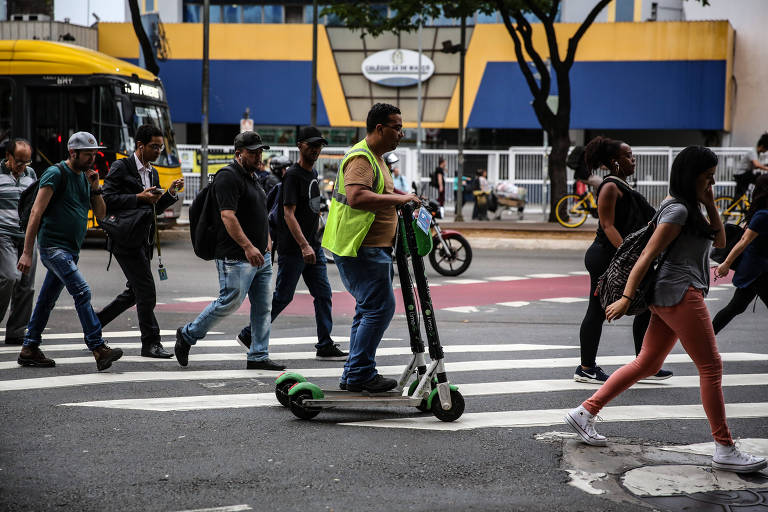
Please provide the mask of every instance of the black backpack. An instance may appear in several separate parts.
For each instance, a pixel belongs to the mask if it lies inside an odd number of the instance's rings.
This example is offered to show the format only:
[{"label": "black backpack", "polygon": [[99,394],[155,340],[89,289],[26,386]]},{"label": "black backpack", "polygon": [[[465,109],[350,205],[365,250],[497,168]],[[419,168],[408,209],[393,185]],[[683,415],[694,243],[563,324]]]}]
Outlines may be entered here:
[{"label": "black backpack", "polygon": [[279,182],[270,190],[266,198],[266,202],[268,213],[268,220],[270,231],[270,235],[272,238],[274,243],[275,236],[281,225],[281,218],[280,211],[282,207],[282,182]]},{"label": "black backpack", "polygon": [[575,179],[585,180],[589,178],[590,173],[584,158],[585,156],[585,150],[584,146],[576,146],[567,157],[566,165],[573,170]]},{"label": "black backpack", "polygon": [[[19,218],[19,225],[22,232],[26,232],[34,203],[39,191],[40,178],[27,187],[20,195],[17,207]],[[58,199],[66,188],[67,180],[67,173],[60,162],[54,165],[59,168],[61,177],[60,185],[54,193],[49,204]]]},{"label": "black backpack", "polygon": [[229,166],[225,166],[218,171],[209,185],[199,191],[189,208],[190,235],[194,252],[201,259],[208,261],[215,259],[215,251],[219,234],[224,227],[220,217],[217,200],[212,192],[216,176],[222,172],[237,172]]},{"label": "black backpack", "polygon": [[[657,224],[657,220],[664,208],[661,208],[646,226],[628,235],[616,251],[607,269],[599,279],[594,295],[599,297],[601,307],[605,310],[609,305],[622,298],[628,278],[635,264],[654,232]],[[628,316],[640,314],[647,310],[653,299],[653,292],[658,271],[672,248],[675,242],[673,241],[662,256],[651,266],[640,284],[626,313]],[[665,205],[673,204],[680,204],[677,200]]]}]

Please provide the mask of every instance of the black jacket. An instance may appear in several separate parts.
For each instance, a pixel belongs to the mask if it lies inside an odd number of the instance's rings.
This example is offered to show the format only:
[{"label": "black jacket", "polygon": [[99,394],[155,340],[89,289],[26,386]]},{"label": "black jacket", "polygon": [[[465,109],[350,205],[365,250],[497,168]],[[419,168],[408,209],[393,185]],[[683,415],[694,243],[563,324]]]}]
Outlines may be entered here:
[{"label": "black jacket", "polygon": [[[141,208],[151,210],[152,205],[138,201],[136,195],[144,190],[143,184],[136,165],[134,154],[129,157],[117,160],[112,165],[103,185],[103,197],[106,204],[108,214],[126,210]],[[156,213],[161,213],[179,199],[172,196],[166,191],[155,205]],[[153,166],[151,180],[152,186],[159,186],[159,175]],[[151,221],[150,232],[153,233],[156,218],[152,216]],[[154,237],[149,237],[148,246],[154,246]]]}]

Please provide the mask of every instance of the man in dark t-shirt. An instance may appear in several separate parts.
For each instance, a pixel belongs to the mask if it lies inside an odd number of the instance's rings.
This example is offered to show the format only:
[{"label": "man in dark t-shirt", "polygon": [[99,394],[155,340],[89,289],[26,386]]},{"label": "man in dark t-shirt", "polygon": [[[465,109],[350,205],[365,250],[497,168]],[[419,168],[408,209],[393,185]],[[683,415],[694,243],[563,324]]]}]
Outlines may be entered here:
[{"label": "man in dark t-shirt", "polygon": [[249,344],[246,369],[282,370],[286,367],[269,359],[268,350],[270,331],[270,288],[272,275],[271,248],[267,219],[266,196],[256,177],[257,165],[261,160],[263,149],[270,149],[256,132],[248,131],[237,135],[234,142],[235,157],[232,163],[218,171],[211,187],[220,213],[223,229],[219,230],[214,255],[220,283],[219,297],[208,305],[204,311],[193,321],[177,329],[175,351],[177,360],[182,367],[187,366],[190,347],[206,335],[213,326],[238,309],[247,296],[250,301],[250,326],[252,335]]},{"label": "man in dark t-shirt", "polygon": [[[297,143],[300,153],[299,162],[288,168],[284,176],[279,199],[283,208],[278,210],[279,219],[276,237],[280,248],[276,286],[273,294],[271,316],[272,321],[291,303],[300,277],[302,277],[314,301],[318,340],[316,346],[316,358],[320,360],[345,360],[348,354],[340,350],[331,338],[332,322],[332,293],[327,275],[325,258],[318,239],[318,229],[322,200],[317,171],[313,168],[326,141],[317,127],[305,127],[300,130]],[[247,326],[240,333],[238,341],[247,346],[251,338],[250,330]]]}]

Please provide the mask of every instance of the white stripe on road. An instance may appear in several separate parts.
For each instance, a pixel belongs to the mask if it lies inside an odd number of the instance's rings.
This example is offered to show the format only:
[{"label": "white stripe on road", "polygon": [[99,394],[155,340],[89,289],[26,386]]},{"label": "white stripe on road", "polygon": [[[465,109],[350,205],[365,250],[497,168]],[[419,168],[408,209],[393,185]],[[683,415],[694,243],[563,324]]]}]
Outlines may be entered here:
[{"label": "white stripe on road", "polygon": [[483,280],[469,279],[448,279],[442,281],[442,284],[453,284],[455,285],[474,284],[484,283],[488,281]]},{"label": "white stripe on road", "polygon": [[496,276],[494,277],[488,277],[487,280],[492,281],[509,281],[526,280],[530,278],[528,277],[514,276]]},{"label": "white stripe on road", "polygon": [[219,507],[200,509],[194,509],[179,511],[180,512],[241,512],[246,511],[253,510],[250,506],[246,504],[236,505]]},{"label": "white stripe on road", "polygon": [[211,302],[217,299],[219,297],[207,296],[202,296],[200,297],[179,297],[174,299],[175,301],[182,302],[190,303],[201,302]]},{"label": "white stripe on road", "polygon": [[571,275],[578,275],[580,276],[585,275],[589,275],[589,272],[587,271],[573,271],[568,273]]},{"label": "white stripe on road", "polygon": [[[161,412],[279,406],[274,393],[261,393],[210,395],[137,399],[123,399],[68,403],[60,404],[64,406],[90,407],[120,409],[143,410]],[[465,384],[458,385],[463,397],[583,390],[595,390],[595,385],[576,382],[571,379],[554,379],[547,380],[511,381]],[[633,390],[668,388],[699,388],[699,376],[680,376],[663,381],[651,381],[638,384]],[[747,386],[768,385],[768,374],[737,374],[723,376],[723,386]]]},{"label": "white stripe on road", "polygon": [[540,299],[544,302],[563,303],[568,303],[585,302],[590,300],[584,297],[560,297],[558,298],[552,298]]},{"label": "white stripe on road", "polygon": [[441,308],[440,311],[443,311],[459,313],[475,313],[481,310],[475,306],[458,306],[456,307]]},{"label": "white stripe on road", "polygon": [[[521,344],[483,344],[479,345],[454,345],[443,348],[446,354],[460,354],[468,352],[506,352],[575,349],[580,347],[567,345]],[[190,361],[219,361],[242,360],[246,352],[244,348],[241,353],[214,353],[192,354],[188,357]],[[271,356],[276,360],[308,360],[315,359],[316,351],[292,352],[286,352],[272,351]],[[408,355],[412,353],[409,347],[382,347],[377,350],[377,356],[385,356]],[[94,357],[90,356],[59,358],[55,359],[57,365],[66,364],[89,364],[94,363]],[[148,358],[127,355],[118,360],[122,363],[131,362],[129,363],[149,362]],[[0,362],[0,371],[18,367],[18,363],[14,361]],[[172,359],[155,359],[151,362],[160,363],[169,363],[176,361]],[[233,345],[240,345],[235,342],[227,342]]]},{"label": "white stripe on road", "polygon": [[538,279],[544,279],[553,278],[566,277],[568,276],[564,274],[548,273],[540,273],[538,274],[530,274],[526,276],[528,277]]},{"label": "white stripe on road", "polygon": [[[82,385],[105,384],[125,382],[160,381],[224,380],[277,377],[280,373],[263,370],[215,370],[205,371],[185,370],[177,367],[172,370],[150,372],[100,373],[92,373],[76,375],[21,379],[0,381],[0,391],[55,388]],[[568,358],[527,359],[511,360],[486,360],[445,363],[447,372],[465,372],[483,370],[513,370],[527,368],[551,368],[574,367],[580,363],[580,358]],[[720,353],[723,362],[747,362],[768,361],[768,354],[748,353]],[[326,368],[288,369],[309,378],[320,377],[338,377],[341,372],[341,367]],[[612,356],[601,358],[601,366],[623,365],[633,360],[636,356]],[[693,364],[687,354],[671,354],[665,359],[665,364]],[[390,366],[378,366],[377,370],[384,375],[397,376],[403,371],[404,365],[392,365]],[[48,369],[28,369],[18,368],[18,370],[34,373],[52,371]],[[118,369],[122,359],[112,367]]]},{"label": "white stripe on road", "polygon": [[[338,425],[390,428],[453,431],[495,427],[515,428],[538,427],[564,424],[564,416],[567,410],[561,409],[549,409],[547,410],[530,410],[475,413],[466,413],[454,422],[444,422],[432,417],[425,416],[405,418],[343,423]],[[705,420],[706,416],[700,403],[693,405],[652,405],[630,406],[609,406],[600,411],[600,416],[606,422],[630,422],[664,420]],[[768,403],[732,403],[726,405],[727,418],[761,418],[768,417]]]},{"label": "white stripe on road", "polygon": [[525,306],[530,304],[530,302],[522,301],[513,301],[511,302],[506,302],[498,303],[495,305],[510,307],[514,307],[516,308]]}]

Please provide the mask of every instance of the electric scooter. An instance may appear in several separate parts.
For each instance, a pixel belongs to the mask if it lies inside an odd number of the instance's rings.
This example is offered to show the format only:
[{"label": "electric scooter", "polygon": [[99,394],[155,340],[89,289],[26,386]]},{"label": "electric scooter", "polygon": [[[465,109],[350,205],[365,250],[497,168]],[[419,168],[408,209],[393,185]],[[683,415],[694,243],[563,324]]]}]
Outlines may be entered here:
[{"label": "electric scooter", "polygon": [[[414,219],[414,204],[408,203],[398,209],[398,233],[396,245],[396,259],[413,357],[402,373],[394,390],[383,393],[354,392],[322,389],[297,373],[287,372],[280,375],[275,382],[275,393],[278,401],[300,419],[310,419],[318,415],[322,409],[350,407],[377,407],[398,405],[415,407],[423,412],[431,412],[440,420],[448,422],[456,420],[463,414],[465,406],[463,397],[456,386],[448,381],[443,360],[444,356],[437,329],[423,258],[431,249],[431,237],[429,233],[429,214],[424,207],[416,211],[422,218],[419,224]],[[431,363],[427,365],[424,342],[421,335],[419,306],[424,325]],[[409,266],[410,259],[415,278],[416,296]]]}]

